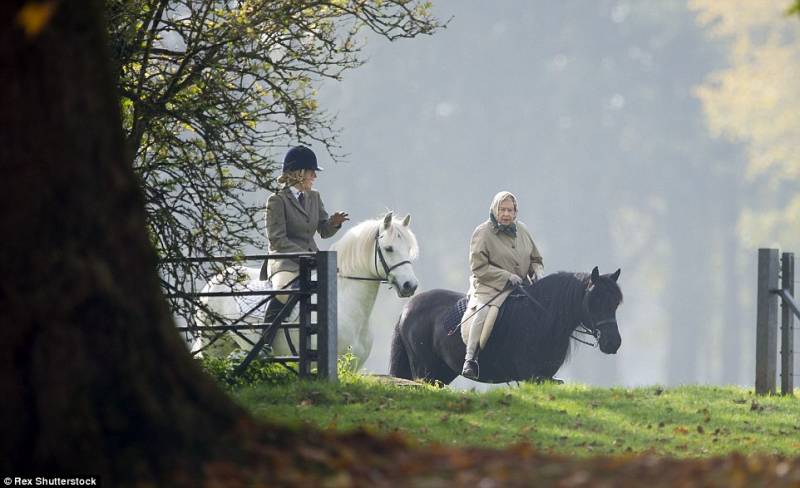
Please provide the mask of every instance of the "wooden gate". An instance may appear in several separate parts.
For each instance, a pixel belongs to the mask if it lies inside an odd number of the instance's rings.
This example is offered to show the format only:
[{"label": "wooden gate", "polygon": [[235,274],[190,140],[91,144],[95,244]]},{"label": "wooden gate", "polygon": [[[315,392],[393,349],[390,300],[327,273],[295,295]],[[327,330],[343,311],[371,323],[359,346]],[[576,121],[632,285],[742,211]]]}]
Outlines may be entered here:
[{"label": "wooden gate", "polygon": [[[291,259],[297,261],[299,266],[298,289],[235,292],[208,292],[186,293],[172,286],[166,297],[193,301],[196,307],[202,307],[198,299],[206,297],[264,296],[264,301],[275,294],[290,295],[286,305],[272,323],[243,324],[241,318],[227,324],[203,327],[203,331],[218,331],[261,330],[261,337],[234,371],[237,375],[242,373],[264,348],[268,337],[273,337],[278,329],[298,329],[299,341],[296,355],[266,357],[266,361],[285,364],[297,362],[299,376],[303,378],[316,377],[337,381],[337,291],[336,287],[337,263],[335,251],[322,251],[314,253],[289,253],[261,255],[187,258],[163,259],[161,263],[180,263],[186,265],[196,265],[212,262],[238,264],[244,261],[256,261],[260,264],[267,259]],[[297,323],[284,322],[296,303],[300,309]],[[196,326],[177,327],[179,331],[195,332],[201,329]],[[316,335],[316,348],[312,348],[312,339]],[[312,363],[316,363],[316,374],[312,374]],[[312,278],[316,269],[316,281]]]}]

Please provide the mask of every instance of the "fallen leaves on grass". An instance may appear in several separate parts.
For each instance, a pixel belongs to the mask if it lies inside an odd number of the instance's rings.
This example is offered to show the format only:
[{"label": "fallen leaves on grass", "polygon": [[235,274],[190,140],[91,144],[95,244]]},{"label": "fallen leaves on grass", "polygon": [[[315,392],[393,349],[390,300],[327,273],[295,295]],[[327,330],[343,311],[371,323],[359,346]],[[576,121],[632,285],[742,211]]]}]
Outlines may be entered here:
[{"label": "fallen leaves on grass", "polygon": [[[738,454],[722,458],[680,460],[650,455],[625,455],[613,457],[575,458],[544,453],[528,444],[519,444],[503,450],[472,448],[461,449],[437,445],[422,446],[413,444],[397,435],[378,437],[365,431],[343,434],[306,429],[296,431],[281,427],[256,427],[249,425],[243,449],[247,454],[235,460],[219,460],[206,464],[203,481],[205,486],[319,486],[342,487],[423,486],[455,488],[465,486],[646,486],[650,488],[680,486],[796,486],[800,481],[800,460],[766,456],[748,457]],[[613,443],[622,450],[622,438]],[[584,446],[590,451],[594,443]]]}]

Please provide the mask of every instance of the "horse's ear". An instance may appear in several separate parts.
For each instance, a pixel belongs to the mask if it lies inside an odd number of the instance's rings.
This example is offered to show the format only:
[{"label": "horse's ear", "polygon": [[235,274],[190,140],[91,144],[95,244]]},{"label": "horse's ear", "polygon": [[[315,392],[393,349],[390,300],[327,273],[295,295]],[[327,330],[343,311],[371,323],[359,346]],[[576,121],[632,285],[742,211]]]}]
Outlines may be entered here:
[{"label": "horse's ear", "polygon": [[388,229],[390,226],[392,222],[393,216],[393,214],[390,210],[385,216],[383,221],[383,225],[384,229]]},{"label": "horse's ear", "polygon": [[617,282],[621,272],[621,269],[617,268],[619,269],[609,277],[615,282]]},{"label": "horse's ear", "polygon": [[411,214],[407,214],[403,220],[402,223],[402,225],[407,227],[409,225],[411,216],[409,215]]},{"label": "horse's ear", "polygon": [[594,285],[595,284],[599,281],[600,276],[599,275],[599,271],[597,266],[595,266],[592,271],[591,276],[591,281]]}]

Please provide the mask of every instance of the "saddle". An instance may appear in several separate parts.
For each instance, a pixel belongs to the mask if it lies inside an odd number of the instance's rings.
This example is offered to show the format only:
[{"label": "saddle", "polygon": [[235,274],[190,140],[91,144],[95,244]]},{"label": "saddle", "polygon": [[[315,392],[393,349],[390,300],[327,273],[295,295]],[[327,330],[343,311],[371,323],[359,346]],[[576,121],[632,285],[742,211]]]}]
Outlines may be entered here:
[{"label": "saddle", "polygon": [[[443,314],[441,321],[442,325],[448,329],[448,335],[453,335],[460,332],[463,341],[466,345],[469,335],[469,328],[470,320],[468,319],[462,324],[461,322],[467,309],[468,297],[465,296],[460,299]],[[523,291],[517,289],[510,294],[500,308],[494,324],[494,328],[502,324],[507,307],[519,300],[528,300],[532,298],[526,295]],[[482,347],[491,331],[484,330],[481,341]],[[535,304],[547,313],[547,310],[543,307],[541,303],[534,299]]]}]

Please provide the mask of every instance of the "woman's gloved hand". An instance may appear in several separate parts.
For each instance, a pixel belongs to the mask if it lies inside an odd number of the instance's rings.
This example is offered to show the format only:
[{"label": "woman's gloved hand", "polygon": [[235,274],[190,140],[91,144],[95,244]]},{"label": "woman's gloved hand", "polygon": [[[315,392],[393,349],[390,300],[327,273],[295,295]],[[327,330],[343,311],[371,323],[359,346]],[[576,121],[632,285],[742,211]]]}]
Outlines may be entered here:
[{"label": "woman's gloved hand", "polygon": [[522,278],[517,275],[513,274],[509,277],[508,282],[508,287],[512,288],[517,286],[521,284],[523,280]]},{"label": "woman's gloved hand", "polygon": [[346,221],[350,220],[349,215],[345,212],[336,212],[330,216],[330,224],[335,227],[339,227]]}]

